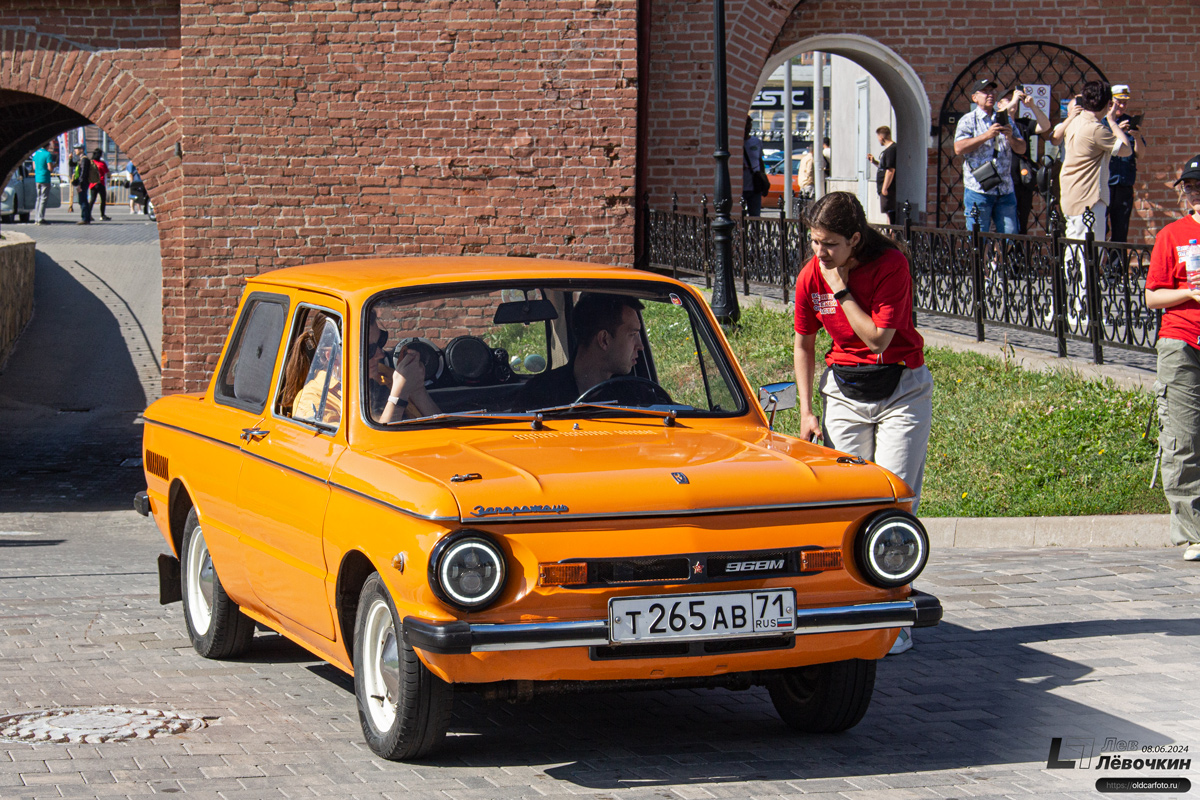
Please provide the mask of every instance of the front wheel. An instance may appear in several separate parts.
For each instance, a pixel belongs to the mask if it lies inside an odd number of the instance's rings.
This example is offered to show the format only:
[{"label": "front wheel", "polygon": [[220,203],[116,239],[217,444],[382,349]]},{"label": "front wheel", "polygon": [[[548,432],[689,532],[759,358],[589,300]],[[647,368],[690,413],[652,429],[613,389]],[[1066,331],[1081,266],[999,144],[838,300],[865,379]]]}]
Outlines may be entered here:
[{"label": "front wheel", "polygon": [[768,682],[767,687],[778,714],[793,729],[807,733],[834,733],[844,731],[856,725],[865,714],[870,703],[876,674],[876,660],[855,660],[813,665],[781,671]]},{"label": "front wheel", "polygon": [[430,754],[441,744],[448,727],[453,704],[453,688],[434,675],[420,661],[412,647],[403,640],[402,629],[389,594],[378,573],[372,573],[360,593],[354,640],[354,679],[359,717],[365,740],[372,751],[383,758],[396,761],[421,758]]},{"label": "front wheel", "polygon": [[220,659],[235,657],[247,650],[255,630],[255,623],[241,612],[240,608],[226,593],[217,574],[194,507],[189,512],[185,525],[181,552],[182,596],[188,633],[194,647],[199,654],[207,658]]}]

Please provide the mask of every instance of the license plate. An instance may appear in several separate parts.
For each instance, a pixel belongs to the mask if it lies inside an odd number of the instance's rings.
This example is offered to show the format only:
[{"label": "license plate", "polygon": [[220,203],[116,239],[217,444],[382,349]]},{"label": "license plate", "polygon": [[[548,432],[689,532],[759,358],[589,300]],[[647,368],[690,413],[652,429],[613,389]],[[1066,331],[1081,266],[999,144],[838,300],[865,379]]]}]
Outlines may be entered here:
[{"label": "license plate", "polygon": [[734,638],[792,632],[796,628],[794,589],[780,589],[745,592],[686,595],[669,595],[612,599],[609,604],[610,622],[610,640],[614,643],[642,642],[650,640],[696,640],[720,638]]}]

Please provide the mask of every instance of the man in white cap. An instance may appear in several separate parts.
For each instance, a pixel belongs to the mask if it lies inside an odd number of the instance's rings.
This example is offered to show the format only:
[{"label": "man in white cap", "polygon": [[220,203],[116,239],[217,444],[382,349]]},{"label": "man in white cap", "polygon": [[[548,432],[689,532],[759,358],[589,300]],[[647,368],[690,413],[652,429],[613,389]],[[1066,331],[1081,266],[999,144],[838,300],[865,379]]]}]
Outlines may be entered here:
[{"label": "man in white cap", "polygon": [[1141,120],[1126,113],[1126,106],[1131,97],[1130,87],[1125,84],[1112,85],[1113,116],[1121,128],[1128,134],[1132,151],[1128,156],[1112,156],[1109,166],[1109,193],[1108,218],[1109,240],[1115,242],[1127,242],[1129,222],[1133,209],[1138,157],[1144,153],[1145,142],[1138,132]]},{"label": "man in white cap", "polygon": [[1146,281],[1145,299],[1148,309],[1164,309],[1157,344],[1157,379],[1154,386],[1160,425],[1158,441],[1162,454],[1161,468],[1164,492],[1170,508],[1170,538],[1173,543],[1187,545],[1183,558],[1189,561],[1200,561],[1200,274],[1189,275],[1187,260],[1200,237],[1200,155],[1186,162],[1175,185],[1180,188],[1183,204],[1191,213],[1165,227],[1157,234]]}]

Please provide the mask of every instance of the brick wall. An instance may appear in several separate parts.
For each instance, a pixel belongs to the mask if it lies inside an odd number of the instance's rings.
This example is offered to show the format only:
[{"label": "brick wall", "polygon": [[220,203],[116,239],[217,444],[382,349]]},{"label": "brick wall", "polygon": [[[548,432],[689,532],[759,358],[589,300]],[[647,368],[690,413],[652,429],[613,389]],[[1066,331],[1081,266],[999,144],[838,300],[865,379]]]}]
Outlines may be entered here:
[{"label": "brick wall", "polygon": [[189,230],[184,258],[186,365],[189,387],[211,371],[244,276],[312,260],[397,254],[538,255],[632,264],[636,118],[636,25],[634,0],[539,0],[378,2],[354,4],[300,1],[288,3],[181,4],[184,162],[188,191],[196,199],[183,210]]},{"label": "brick wall", "polygon": [[[935,116],[955,77],[976,58],[997,47],[1024,40],[1040,40],[1075,49],[1096,64],[1113,83],[1130,83],[1136,93],[1129,110],[1147,114],[1143,129],[1149,147],[1139,163],[1138,205],[1130,239],[1152,240],[1153,232],[1179,214],[1178,197],[1170,187],[1182,162],[1200,150],[1200,141],[1194,133],[1200,105],[1200,85],[1187,79],[1200,25],[1194,0],[1163,0],[1149,12],[1145,3],[1053,0],[1036,3],[1020,0],[951,3],[916,0],[809,0],[781,5],[761,0],[727,0],[731,161],[735,199],[740,192],[741,128],[756,84],[767,58],[813,35],[850,33],[870,37],[892,49],[913,68],[924,84]],[[711,66],[712,54],[710,6],[690,0],[663,0],[654,4],[651,50],[647,191],[656,207],[667,208],[672,191],[678,191],[683,209],[694,209],[702,193],[712,197],[713,152]],[[935,200],[936,155],[930,152],[930,208]]]}]

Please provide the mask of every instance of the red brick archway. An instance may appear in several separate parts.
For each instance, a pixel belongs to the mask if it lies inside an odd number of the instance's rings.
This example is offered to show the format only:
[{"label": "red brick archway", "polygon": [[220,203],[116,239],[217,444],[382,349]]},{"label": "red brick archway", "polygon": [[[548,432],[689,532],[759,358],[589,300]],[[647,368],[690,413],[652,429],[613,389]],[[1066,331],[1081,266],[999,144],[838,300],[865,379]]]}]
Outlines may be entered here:
[{"label": "red brick archway", "polygon": [[[154,200],[158,223],[164,295],[183,295],[183,228],[180,210],[182,195],[181,159],[175,155],[175,145],[181,141],[181,127],[157,90],[149,86],[134,70],[117,65],[114,53],[61,37],[10,27],[0,27],[0,49],[7,57],[0,59],[0,87],[9,101],[8,105],[0,97],[0,115],[19,113],[26,119],[29,99],[41,100],[43,123],[27,129],[21,142],[5,150],[1,157],[12,163],[0,163],[0,174],[7,174],[27,152],[39,143],[84,121],[98,125],[115,140],[137,165]],[[177,388],[181,383],[182,365],[169,359],[170,352],[178,353],[181,347],[164,347],[163,377],[165,387]],[[164,342],[183,343],[185,334],[182,314],[164,314]],[[177,70],[178,64],[159,63],[157,68],[144,54],[133,66],[148,71],[169,67]],[[11,103],[24,98],[26,107],[17,113]]]}]

